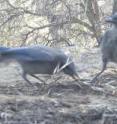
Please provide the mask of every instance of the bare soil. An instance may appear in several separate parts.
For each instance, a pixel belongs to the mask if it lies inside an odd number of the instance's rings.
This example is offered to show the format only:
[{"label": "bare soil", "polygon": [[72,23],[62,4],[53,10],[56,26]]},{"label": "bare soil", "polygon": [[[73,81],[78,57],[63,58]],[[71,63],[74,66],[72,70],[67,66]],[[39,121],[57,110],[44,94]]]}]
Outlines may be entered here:
[{"label": "bare soil", "polygon": [[8,65],[1,64],[0,69],[0,124],[117,124],[117,79],[116,64],[110,64],[108,68],[99,78],[95,86],[90,83],[91,79],[95,76],[95,74],[99,72],[101,68],[101,56],[99,51],[96,47],[95,49],[89,50],[84,51],[76,61],[78,70],[81,80],[77,81],[73,81],[70,77],[63,75],[61,79],[55,82],[56,76],[48,79],[48,77],[44,78],[40,77],[45,80],[45,85],[38,81],[31,78],[32,82],[34,86],[27,85],[20,75],[21,71],[20,66],[15,63]]}]

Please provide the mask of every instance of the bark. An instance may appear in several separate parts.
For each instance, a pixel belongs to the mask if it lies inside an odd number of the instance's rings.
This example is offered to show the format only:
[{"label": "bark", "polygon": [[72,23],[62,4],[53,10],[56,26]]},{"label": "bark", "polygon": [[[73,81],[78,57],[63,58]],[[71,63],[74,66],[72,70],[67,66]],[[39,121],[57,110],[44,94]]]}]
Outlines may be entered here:
[{"label": "bark", "polygon": [[99,8],[97,2],[97,0],[84,0],[85,6],[84,4],[86,14],[89,21],[91,23],[94,36],[96,39],[98,43],[98,46],[100,44],[99,40],[101,36],[101,30],[100,19]]},{"label": "bark", "polygon": [[113,0],[113,7],[112,14],[116,13],[117,11],[117,0]]}]

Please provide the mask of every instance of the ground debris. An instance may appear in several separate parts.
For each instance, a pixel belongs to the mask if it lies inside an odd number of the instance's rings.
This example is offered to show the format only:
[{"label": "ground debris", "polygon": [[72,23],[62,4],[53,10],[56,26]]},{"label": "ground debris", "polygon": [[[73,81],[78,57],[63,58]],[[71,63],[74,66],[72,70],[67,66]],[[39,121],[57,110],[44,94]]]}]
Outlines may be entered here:
[{"label": "ground debris", "polygon": [[[100,69],[101,65],[101,59],[99,62],[99,52],[95,50],[90,51],[83,53],[81,59],[78,60],[78,71],[81,79],[77,81],[73,81],[72,79],[65,77],[55,82],[52,80],[47,80],[46,84],[41,83],[33,81],[32,80],[34,87],[25,85],[26,82],[21,79],[21,77],[15,77],[16,71],[13,71],[12,65],[9,69],[5,67],[2,71],[2,67],[0,70],[1,75],[0,84],[0,124],[117,124],[117,82],[116,73],[113,68],[109,69],[100,77],[95,85],[90,83],[90,81]],[[3,73],[4,71],[5,69],[5,73]],[[7,78],[6,73],[8,76]],[[83,56],[84,53],[84,58]]]}]

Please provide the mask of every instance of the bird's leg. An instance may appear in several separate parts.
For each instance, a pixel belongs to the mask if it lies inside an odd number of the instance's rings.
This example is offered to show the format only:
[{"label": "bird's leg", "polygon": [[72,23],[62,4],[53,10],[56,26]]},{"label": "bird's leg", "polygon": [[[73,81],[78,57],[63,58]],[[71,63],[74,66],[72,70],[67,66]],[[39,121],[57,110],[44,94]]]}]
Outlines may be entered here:
[{"label": "bird's leg", "polygon": [[31,76],[35,78],[44,83],[44,86],[46,84],[45,81],[36,76],[37,75],[30,74]]},{"label": "bird's leg", "polygon": [[33,86],[31,82],[27,79],[27,73],[23,72],[22,76],[25,81],[29,84]]},{"label": "bird's leg", "polygon": [[98,77],[106,70],[107,64],[108,63],[107,59],[104,59],[103,62],[102,70],[92,79],[91,83],[95,83]]}]

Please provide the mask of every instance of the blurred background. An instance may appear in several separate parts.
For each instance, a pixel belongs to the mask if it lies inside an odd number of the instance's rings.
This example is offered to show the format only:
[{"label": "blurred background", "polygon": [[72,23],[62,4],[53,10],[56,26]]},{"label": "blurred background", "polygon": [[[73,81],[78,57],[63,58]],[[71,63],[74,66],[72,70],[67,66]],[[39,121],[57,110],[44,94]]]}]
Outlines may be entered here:
[{"label": "blurred background", "polygon": [[39,44],[46,45],[54,47],[69,47],[69,49],[77,50],[75,51],[79,53],[81,49],[84,48],[86,49],[91,47],[98,46],[99,44],[101,35],[108,26],[107,23],[105,26],[105,17],[106,17],[116,12],[117,8],[117,1],[115,0],[0,0],[0,45],[9,46],[17,46],[34,45]]}]

